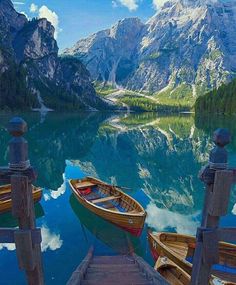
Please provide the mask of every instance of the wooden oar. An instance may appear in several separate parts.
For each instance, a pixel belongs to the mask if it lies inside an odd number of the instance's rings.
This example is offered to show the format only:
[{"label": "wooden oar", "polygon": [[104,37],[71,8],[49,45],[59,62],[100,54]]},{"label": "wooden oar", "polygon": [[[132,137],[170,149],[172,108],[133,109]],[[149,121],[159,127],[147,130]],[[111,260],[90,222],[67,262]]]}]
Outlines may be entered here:
[{"label": "wooden oar", "polygon": [[112,186],[117,188],[131,191],[133,189],[126,187],[120,186],[112,184],[104,183],[105,184],[99,183],[96,184],[98,185],[102,185],[106,184],[108,186],[112,185]]},{"label": "wooden oar", "polygon": [[120,186],[116,185],[111,185],[114,187],[121,189],[132,191],[132,189],[127,187]]}]

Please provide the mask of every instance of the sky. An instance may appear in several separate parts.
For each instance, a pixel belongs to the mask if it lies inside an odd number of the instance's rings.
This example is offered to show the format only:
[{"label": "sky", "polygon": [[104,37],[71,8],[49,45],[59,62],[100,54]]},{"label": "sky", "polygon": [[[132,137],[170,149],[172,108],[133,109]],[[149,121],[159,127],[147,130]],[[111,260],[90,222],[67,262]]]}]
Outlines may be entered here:
[{"label": "sky", "polygon": [[150,17],[154,15],[159,8],[166,0],[14,0],[13,2],[17,11],[26,14],[29,19],[33,17],[46,18],[55,26],[56,30],[55,36],[61,51],[66,48],[70,47],[80,39],[100,30],[105,29],[110,27],[119,20],[128,17],[138,17],[145,23]]}]

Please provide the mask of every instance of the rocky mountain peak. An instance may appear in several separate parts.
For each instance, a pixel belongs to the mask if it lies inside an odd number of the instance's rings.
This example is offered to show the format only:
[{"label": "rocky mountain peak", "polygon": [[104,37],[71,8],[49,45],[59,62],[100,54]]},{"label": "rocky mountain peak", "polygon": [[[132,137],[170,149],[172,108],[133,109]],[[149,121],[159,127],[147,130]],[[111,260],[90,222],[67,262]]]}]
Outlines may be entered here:
[{"label": "rocky mountain peak", "polygon": [[122,39],[125,37],[129,38],[131,36],[133,37],[139,33],[144,26],[144,25],[139,18],[126,18],[122,20],[121,20],[115,25],[111,28],[109,33],[111,37],[117,39],[117,40]]},{"label": "rocky mountain peak", "polygon": [[54,54],[56,57],[58,53],[58,48],[56,40],[54,38],[54,34],[55,30],[51,23],[45,19],[40,19],[38,20],[33,20],[29,22],[22,29],[17,35],[14,40],[13,44],[16,55],[18,61],[24,60],[28,58],[35,59],[43,58],[43,57]]},{"label": "rocky mountain peak", "polygon": [[11,0],[0,0],[0,20],[6,24],[11,32],[11,33],[16,34],[28,21],[25,15],[24,15],[20,13],[16,12],[12,3]]},{"label": "rocky mountain peak", "polygon": [[132,90],[151,93],[170,92],[174,98],[183,92],[193,98],[212,88],[217,87],[235,77],[236,67],[236,32],[234,28],[236,24],[236,2],[221,2],[221,0],[170,0],[144,25],[137,18],[127,19],[120,21],[110,29],[100,32],[78,42],[72,49],[68,49],[65,53],[80,58],[87,66],[94,80],[109,82]]},{"label": "rocky mountain peak", "polygon": [[[46,108],[55,109],[70,110],[104,108],[108,105],[97,96],[90,79],[89,73],[84,66],[78,59],[58,57],[58,48],[57,43],[54,37],[55,29],[51,23],[46,19],[33,19],[29,22],[26,17],[15,10],[11,0],[0,0],[0,79],[1,83],[0,90],[0,109],[5,108],[15,108],[40,107],[41,111],[49,110]],[[20,105],[15,104],[14,100],[18,101]],[[9,94],[13,97],[11,102]],[[13,82],[11,87],[8,82]]]}]

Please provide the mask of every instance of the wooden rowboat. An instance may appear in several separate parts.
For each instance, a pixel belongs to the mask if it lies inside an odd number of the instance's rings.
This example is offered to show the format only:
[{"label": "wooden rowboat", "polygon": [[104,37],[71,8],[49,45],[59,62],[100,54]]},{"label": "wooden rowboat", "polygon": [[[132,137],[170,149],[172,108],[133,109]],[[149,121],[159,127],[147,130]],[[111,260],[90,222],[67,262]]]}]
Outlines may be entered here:
[{"label": "wooden rowboat", "polygon": [[[173,233],[161,233],[155,234],[150,232],[148,236],[151,252],[155,261],[157,261],[160,256],[165,256],[179,268],[190,276],[192,271],[192,264],[196,241],[195,237],[184,235],[177,234]],[[219,264],[213,266],[212,273],[212,284],[214,284],[214,280],[219,279],[222,281],[218,284],[236,285],[236,245],[223,242],[219,242],[219,247],[220,257]]]},{"label": "wooden rowboat", "polygon": [[190,283],[191,278],[189,274],[188,274],[173,262],[166,257],[162,257],[160,256],[157,261],[154,268],[156,270],[167,280],[170,285],[189,285]]},{"label": "wooden rowboat", "polygon": [[[12,207],[11,192],[11,186],[10,184],[8,185],[0,186],[0,214],[10,211]],[[42,189],[34,186],[32,186],[33,198],[35,203],[39,201],[41,199],[42,195]]]},{"label": "wooden rowboat", "polygon": [[[157,271],[167,280],[170,285],[190,285],[191,280],[191,276],[183,270],[173,262],[166,257],[162,257],[160,256],[157,261],[154,268]],[[222,281],[214,276],[212,276],[212,278],[209,283],[209,285],[235,285],[235,283]]]},{"label": "wooden rowboat", "polygon": [[80,203],[85,207],[97,215],[136,236],[140,236],[143,228],[146,216],[146,213],[142,206],[134,199],[120,190],[119,188],[105,183],[100,180],[91,177],[87,177],[82,179],[69,180],[70,186],[75,196]]}]

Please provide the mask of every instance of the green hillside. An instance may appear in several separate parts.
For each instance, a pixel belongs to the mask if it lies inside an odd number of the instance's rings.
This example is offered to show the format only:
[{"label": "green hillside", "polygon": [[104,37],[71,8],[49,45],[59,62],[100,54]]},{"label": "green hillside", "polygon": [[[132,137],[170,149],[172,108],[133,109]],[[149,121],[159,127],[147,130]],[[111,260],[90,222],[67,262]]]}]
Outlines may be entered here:
[{"label": "green hillside", "polygon": [[233,80],[233,81],[228,84],[224,84],[220,87],[209,92],[203,96],[200,96],[197,100],[195,104],[195,112],[197,113],[201,112],[202,113],[226,114],[232,114],[236,113],[236,79]]}]

